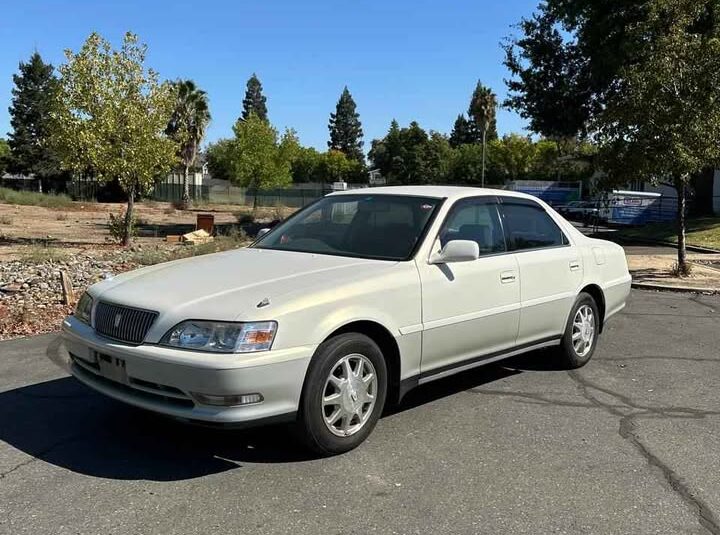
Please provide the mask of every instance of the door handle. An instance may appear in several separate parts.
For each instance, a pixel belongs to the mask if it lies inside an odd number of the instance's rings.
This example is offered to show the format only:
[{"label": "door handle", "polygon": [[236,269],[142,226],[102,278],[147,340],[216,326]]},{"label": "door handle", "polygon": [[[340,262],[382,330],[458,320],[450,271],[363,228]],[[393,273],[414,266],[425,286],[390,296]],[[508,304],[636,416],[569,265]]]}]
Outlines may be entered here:
[{"label": "door handle", "polygon": [[501,283],[505,284],[512,283],[516,280],[516,276],[515,272],[509,271],[505,272],[503,272],[500,277]]},{"label": "door handle", "polygon": [[576,271],[580,269],[581,267],[581,265],[579,261],[570,261],[569,266],[570,270],[572,271]]}]

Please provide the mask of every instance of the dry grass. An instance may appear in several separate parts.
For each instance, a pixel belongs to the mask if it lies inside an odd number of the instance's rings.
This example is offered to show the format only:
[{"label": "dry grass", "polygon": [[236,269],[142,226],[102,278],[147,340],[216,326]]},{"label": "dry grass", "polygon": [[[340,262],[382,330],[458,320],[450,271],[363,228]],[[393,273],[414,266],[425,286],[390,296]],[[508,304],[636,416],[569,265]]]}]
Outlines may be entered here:
[{"label": "dry grass", "polygon": [[62,208],[72,206],[72,201],[70,197],[64,194],[50,194],[27,191],[18,191],[6,188],[0,188],[0,203],[19,205],[39,206],[49,208]]},{"label": "dry grass", "polygon": [[178,246],[170,249],[158,247],[142,249],[134,253],[130,260],[135,263],[141,265],[152,265],[164,262],[219,252],[243,247],[249,244],[251,240],[247,236],[242,230],[233,230],[227,234],[216,236],[214,240],[203,244],[191,245],[187,244]]},{"label": "dry grass", "polygon": [[69,256],[66,250],[57,247],[38,245],[33,245],[23,250],[19,258],[24,262],[34,264],[40,264],[48,262],[57,262],[66,260]]}]

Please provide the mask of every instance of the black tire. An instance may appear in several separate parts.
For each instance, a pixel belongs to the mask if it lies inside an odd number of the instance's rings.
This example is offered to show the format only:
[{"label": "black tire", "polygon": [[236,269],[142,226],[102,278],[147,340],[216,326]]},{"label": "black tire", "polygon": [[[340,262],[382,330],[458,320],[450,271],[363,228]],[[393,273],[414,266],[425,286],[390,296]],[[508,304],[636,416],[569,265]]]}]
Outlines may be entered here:
[{"label": "black tire", "polygon": [[[587,293],[583,292],[578,295],[572,308],[566,324],[565,332],[561,340],[560,346],[557,352],[557,358],[560,365],[568,369],[577,369],[587,364],[594,354],[597,344],[601,322],[598,307],[593,297]],[[594,322],[594,327],[590,341],[590,346],[587,352],[578,351],[573,341],[574,323],[579,310],[584,307],[589,307],[592,311]]]},{"label": "black tire", "polygon": [[[383,411],[387,392],[387,366],[381,350],[371,338],[359,333],[346,333],[331,338],[320,345],[310,363],[306,377],[300,402],[297,429],[301,439],[313,452],[325,456],[343,453],[353,449],[359,445],[369,436]],[[322,406],[329,377],[346,356],[355,354],[363,356],[372,363],[377,379],[374,397],[374,405],[367,407],[368,417],[357,431],[348,436],[339,436],[331,431],[324,417],[326,409]]]}]

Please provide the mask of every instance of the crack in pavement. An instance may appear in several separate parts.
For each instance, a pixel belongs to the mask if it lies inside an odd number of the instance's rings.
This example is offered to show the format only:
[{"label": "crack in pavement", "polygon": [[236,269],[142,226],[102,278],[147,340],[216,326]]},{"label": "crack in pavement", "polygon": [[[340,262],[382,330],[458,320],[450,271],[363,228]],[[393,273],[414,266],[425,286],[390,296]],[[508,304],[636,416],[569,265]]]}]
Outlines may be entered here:
[{"label": "crack in pavement", "polygon": [[30,453],[26,453],[32,457],[17,464],[11,468],[3,472],[0,472],[0,481],[16,471],[39,460],[44,460],[43,457],[47,455],[57,448],[72,442],[82,437],[82,434],[76,434],[62,439],[54,443],[38,452]]},{"label": "crack in pavement", "polygon": [[[556,400],[542,394],[535,394],[519,392],[497,390],[493,390],[477,387],[469,390],[469,392],[478,394],[501,397],[520,398],[522,403],[538,405],[547,405],[559,407],[583,408],[590,409],[601,409],[597,405],[590,402],[586,403]],[[620,409],[624,408],[623,404],[614,407]]]},{"label": "crack in pavement", "polygon": [[[666,484],[688,505],[697,512],[698,521],[703,528],[713,535],[720,535],[720,522],[707,503],[694,494],[678,474],[667,465],[644,444],[636,432],[636,423],[638,419],[660,419],[677,418],[702,419],[708,416],[720,416],[720,411],[711,411],[685,407],[653,407],[640,404],[635,402],[627,396],[596,384],[584,377],[577,371],[571,371],[567,373],[575,383],[581,395],[589,403],[581,403],[554,399],[544,394],[525,393],[475,388],[468,390],[474,393],[494,396],[520,398],[522,403],[534,403],[562,407],[599,409],[619,418],[618,434],[625,440],[632,444],[650,466],[654,467],[660,471]],[[617,400],[616,404],[604,402],[592,393],[593,389]]]},{"label": "crack in pavement", "polygon": [[[689,408],[656,408],[644,406],[634,402],[628,397],[598,385],[592,382],[577,371],[571,371],[567,373],[577,385],[583,397],[612,415],[620,417],[619,428],[618,432],[621,437],[631,443],[650,465],[660,470],[664,480],[675,493],[679,495],[684,502],[697,511],[698,521],[708,532],[714,535],[720,535],[720,522],[707,503],[692,492],[688,486],[677,473],[652,452],[648,446],[642,442],[636,431],[636,421],[641,418],[694,418],[701,419],[707,416],[720,415],[719,411],[706,411]],[[623,414],[609,404],[605,403],[592,394],[591,390],[599,391],[622,402],[625,406],[640,412],[636,412],[629,414]]]}]

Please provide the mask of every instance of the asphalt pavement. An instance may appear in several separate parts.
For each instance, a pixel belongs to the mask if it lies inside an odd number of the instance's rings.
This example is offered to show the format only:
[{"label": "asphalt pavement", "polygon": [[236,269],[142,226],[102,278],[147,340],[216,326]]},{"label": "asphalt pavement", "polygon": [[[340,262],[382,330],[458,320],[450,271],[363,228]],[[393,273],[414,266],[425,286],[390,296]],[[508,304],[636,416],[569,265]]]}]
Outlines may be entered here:
[{"label": "asphalt pavement", "polygon": [[99,396],[65,375],[43,356],[49,336],[0,343],[0,534],[32,534],[368,534],[687,534],[720,533],[720,297],[634,291],[627,309],[608,324],[592,363],[573,373],[553,368],[547,352],[537,352],[430,384],[412,392],[398,410],[384,417],[363,447],[344,455],[326,459],[310,458],[282,427],[239,432],[226,432],[190,427],[131,408]]}]

